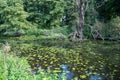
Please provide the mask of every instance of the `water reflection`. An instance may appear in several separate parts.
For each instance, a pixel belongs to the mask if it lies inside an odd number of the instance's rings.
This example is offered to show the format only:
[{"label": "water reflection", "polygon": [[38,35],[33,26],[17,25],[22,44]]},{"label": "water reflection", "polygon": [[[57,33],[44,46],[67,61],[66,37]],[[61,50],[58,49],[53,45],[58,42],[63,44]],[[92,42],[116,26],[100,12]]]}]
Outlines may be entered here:
[{"label": "water reflection", "polygon": [[63,80],[64,77],[66,80],[72,80],[73,78],[73,73],[68,70],[68,65],[62,65],[60,66],[61,72],[59,75],[59,80]]}]

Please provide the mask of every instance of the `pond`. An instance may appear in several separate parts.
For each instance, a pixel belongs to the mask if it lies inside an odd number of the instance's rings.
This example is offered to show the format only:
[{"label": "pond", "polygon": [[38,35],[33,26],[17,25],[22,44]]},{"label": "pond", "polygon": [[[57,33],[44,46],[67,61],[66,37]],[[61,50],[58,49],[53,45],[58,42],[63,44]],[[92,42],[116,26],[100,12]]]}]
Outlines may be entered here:
[{"label": "pond", "polygon": [[[12,49],[11,53],[17,53],[15,54],[21,57],[27,57],[28,62],[31,66],[31,67],[37,74],[37,70],[40,68],[42,68],[46,70],[47,71],[48,67],[51,71],[51,73],[55,71],[56,71],[56,73],[60,74],[62,70],[61,70],[60,66],[62,65],[66,65],[68,66],[67,70],[73,74],[73,77],[78,77],[78,79],[85,80],[89,80],[87,79],[93,80],[95,80],[91,78],[102,78],[97,80],[106,80],[104,79],[111,80],[120,80],[120,42],[118,41],[102,41],[94,40],[79,41],[71,42],[67,40],[49,39],[43,39],[27,40],[11,39],[7,41],[12,45]],[[0,42],[4,42],[6,39],[2,40],[0,40]]]}]

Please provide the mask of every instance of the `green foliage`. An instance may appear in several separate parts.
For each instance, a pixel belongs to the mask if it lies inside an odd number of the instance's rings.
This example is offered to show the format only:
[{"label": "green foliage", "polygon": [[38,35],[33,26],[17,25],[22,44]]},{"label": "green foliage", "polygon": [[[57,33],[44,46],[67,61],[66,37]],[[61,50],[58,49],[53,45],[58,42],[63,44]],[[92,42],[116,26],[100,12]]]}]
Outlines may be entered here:
[{"label": "green foliage", "polygon": [[64,0],[33,0],[35,1],[28,0],[24,0],[24,6],[26,11],[30,13],[30,15],[27,19],[33,23],[33,24],[37,24],[38,26],[38,28],[50,28],[59,27],[61,22],[61,19],[63,15],[64,9],[64,4],[65,4]]},{"label": "green foliage", "polygon": [[33,30],[30,29],[26,31],[26,34],[27,36],[34,35],[37,37],[43,38],[41,37],[51,38],[55,38],[62,37],[66,38],[66,34],[67,35],[71,32],[69,31],[68,31],[67,27],[57,27],[59,28],[48,29],[50,30],[46,29],[31,29]]},{"label": "green foliage", "polygon": [[22,29],[18,30],[15,30],[7,31],[4,33],[3,34],[3,35],[8,37],[9,36],[14,37],[18,37],[24,35],[25,35],[25,31]]},{"label": "green foliage", "polygon": [[[119,14],[120,14],[120,7],[119,6],[120,1],[119,0],[106,0],[107,2],[101,5],[97,10],[99,12],[99,16],[100,16],[99,19],[103,19],[104,18],[105,20],[111,20],[113,18],[117,16],[120,16]],[[96,0],[97,4],[102,3],[104,1],[100,0],[98,1],[98,0]],[[105,0],[104,0],[105,1]]]},{"label": "green foliage", "polygon": [[[110,30],[107,32],[109,32],[111,37],[116,39],[120,39],[120,17],[117,17],[111,20],[109,25],[108,25]],[[110,26],[111,26],[111,27],[110,28]]]},{"label": "green foliage", "polygon": [[99,30],[104,37],[104,38],[111,39],[115,40],[120,39],[120,18],[119,17],[115,17],[117,18],[114,18],[109,21],[105,23],[101,21],[102,22],[98,21],[93,25],[95,26],[94,29]]},{"label": "green foliage", "polygon": [[0,69],[0,76],[1,74],[0,79],[3,80],[15,80],[22,79],[27,80],[28,78],[29,76],[30,78],[29,73],[26,72],[29,71],[30,68],[26,60],[25,59],[21,59],[14,56],[8,55],[6,55],[0,52],[0,66],[1,64]]},{"label": "green foliage", "polygon": [[95,19],[97,19],[98,13],[95,8],[96,8],[95,5],[95,0],[88,0],[90,1],[85,1],[85,24],[88,24],[93,25],[95,23]]},{"label": "green foliage", "polygon": [[28,13],[24,11],[23,1],[21,0],[3,0],[5,1],[1,0],[0,1],[0,5],[1,3],[0,8],[0,16],[1,14],[0,19],[1,24],[0,22],[1,25],[0,26],[0,31],[3,30],[9,31],[14,30],[27,29],[32,27],[32,26],[26,19],[26,18],[28,14]]},{"label": "green foliage", "polygon": [[33,24],[37,24],[38,26],[38,28],[52,28],[62,26],[70,26],[68,27],[76,26],[76,21],[75,21],[77,13],[76,8],[75,1],[71,0],[70,1],[62,0],[63,1],[59,0],[41,0],[43,1],[39,0],[32,1],[28,0],[24,0],[24,7],[26,11],[30,13],[29,17],[26,19],[29,21],[33,23]]},{"label": "green foliage", "polygon": [[[93,70],[93,74],[96,74],[107,77],[108,80],[119,80],[120,70],[120,63],[119,44],[114,42],[106,43],[103,42],[95,44],[88,41],[84,44],[84,42],[75,41],[71,42],[66,39],[66,36],[74,30],[76,30],[77,20],[79,16],[76,4],[75,5],[75,0],[0,0],[0,35],[2,34],[6,36],[16,36],[14,37],[8,37],[10,38],[0,36],[0,42],[8,41],[11,45],[11,50],[9,54],[4,54],[0,52],[0,79],[5,80],[9,79],[10,80],[58,80],[58,75],[61,71],[59,67],[62,64],[66,64],[69,66],[69,70],[75,74],[74,76],[78,77],[79,79],[88,80],[90,74],[86,72],[89,69]],[[84,9],[86,12],[84,13],[85,21],[84,33],[85,37],[87,36],[91,37],[91,30],[88,26],[89,24],[92,28],[93,32],[96,30],[100,31],[100,34],[105,38],[116,39],[120,39],[120,26],[119,7],[116,5],[119,4],[119,0],[110,0],[97,9],[97,5],[103,0],[84,0]],[[22,58],[19,58],[10,54],[14,54]],[[106,69],[106,71],[102,70],[104,66]],[[37,70],[39,74],[34,74]],[[25,58],[22,57],[27,57],[27,61]],[[42,67],[44,69],[38,69]],[[51,70],[45,70],[49,68]]]},{"label": "green foliage", "polygon": [[[32,35],[34,34],[37,36],[42,34],[45,35],[52,35],[52,37],[57,35],[67,35],[73,31],[75,31],[78,23],[80,21],[77,21],[79,17],[78,10],[78,9],[74,0],[33,0],[35,1],[29,0],[0,0],[0,35],[11,36],[17,36],[17,38],[19,33],[19,36],[26,34]],[[85,28],[83,28],[83,32],[86,38],[87,37],[92,37],[92,35],[90,29],[87,25],[88,25],[92,26],[93,30],[97,30],[95,29],[101,30],[100,35],[101,33],[104,37],[108,36],[112,38],[114,38],[114,37],[117,39],[119,36],[119,28],[117,31],[113,29],[116,23],[117,24],[119,22],[119,18],[114,20],[115,17],[119,16],[120,11],[118,5],[120,1],[118,0],[103,0],[105,1],[99,0],[84,0],[84,7],[85,13],[84,11],[85,23]],[[49,31],[47,30],[36,30],[39,29],[44,29],[42,28],[51,29],[51,28],[53,29]],[[111,25],[111,30],[109,30],[110,28],[106,27]],[[100,25],[100,27],[95,27],[96,25]],[[25,29],[30,29],[28,30],[27,30],[27,34]],[[54,33],[55,31],[55,35],[53,35]],[[117,36],[115,37],[115,36],[117,33]],[[107,21],[110,20],[112,21]],[[113,34],[115,35],[110,35]],[[114,21],[114,25],[113,23]],[[21,31],[22,29],[22,33]]]},{"label": "green foliage", "polygon": [[68,26],[70,30],[71,28],[72,27],[76,27],[76,20],[78,16],[79,15],[77,11],[77,7],[75,1],[73,0],[65,0],[65,4],[66,2],[64,9],[64,14],[62,20],[62,25],[64,26]]}]

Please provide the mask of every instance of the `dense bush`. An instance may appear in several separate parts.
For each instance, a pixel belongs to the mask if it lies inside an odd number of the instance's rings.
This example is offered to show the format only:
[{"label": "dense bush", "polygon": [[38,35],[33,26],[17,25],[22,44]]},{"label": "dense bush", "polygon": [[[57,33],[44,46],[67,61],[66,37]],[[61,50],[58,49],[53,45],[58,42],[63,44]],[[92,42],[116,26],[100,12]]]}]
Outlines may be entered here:
[{"label": "dense bush", "polygon": [[[67,28],[65,26],[64,28],[60,27],[59,28],[51,29],[50,30],[46,29],[39,29],[27,30],[26,32],[26,36],[23,37],[23,39],[24,39],[28,37],[34,36],[37,38],[35,39],[48,39],[49,38],[50,39],[55,38],[59,38],[63,39],[68,38],[65,36],[69,34],[69,32],[67,32]],[[31,35],[32,36],[30,36],[30,35]],[[33,39],[34,39],[34,38],[33,37]]]},{"label": "dense bush", "polygon": [[26,19],[29,21],[33,23],[33,24],[37,24],[38,28],[50,28],[59,27],[61,22],[62,17],[64,12],[64,8],[65,2],[60,0],[33,0],[35,1],[27,0],[23,0],[24,2],[24,7],[26,11],[30,13],[29,17]]},{"label": "dense bush", "polygon": [[120,17],[117,17],[111,20],[109,26],[108,24],[108,29],[109,31],[108,32],[110,37],[116,39],[120,39]]},{"label": "dense bush", "polygon": [[13,0],[15,1],[11,0],[3,0],[5,1],[1,0],[0,1],[0,33],[2,30],[6,30],[1,33],[5,33],[3,32],[8,31],[14,30],[15,32],[15,30],[26,29],[30,29],[30,28],[34,26],[30,24],[32,23],[29,23],[26,19],[28,15],[28,13],[24,11],[23,1],[21,0]]},{"label": "dense bush", "polygon": [[[30,68],[26,60],[21,58],[21,59],[14,56],[12,56],[8,54],[6,55],[0,52],[0,66],[1,64],[0,69],[0,79],[3,80],[15,80],[22,79],[27,80],[28,78],[29,76],[30,78],[30,74],[27,72],[30,71]],[[32,76],[31,77],[32,79]]]},{"label": "dense bush", "polygon": [[[92,28],[93,35],[95,30],[99,32],[99,34],[101,34],[104,39],[113,40],[119,40],[120,39],[119,35],[120,37],[120,18],[119,17],[115,17],[117,18],[114,18],[110,20],[105,22],[103,21],[96,20],[96,21],[92,27]],[[90,36],[91,35],[90,32],[91,34],[90,30],[92,30],[87,27],[86,26],[84,30],[86,30],[84,32],[86,36]]]}]

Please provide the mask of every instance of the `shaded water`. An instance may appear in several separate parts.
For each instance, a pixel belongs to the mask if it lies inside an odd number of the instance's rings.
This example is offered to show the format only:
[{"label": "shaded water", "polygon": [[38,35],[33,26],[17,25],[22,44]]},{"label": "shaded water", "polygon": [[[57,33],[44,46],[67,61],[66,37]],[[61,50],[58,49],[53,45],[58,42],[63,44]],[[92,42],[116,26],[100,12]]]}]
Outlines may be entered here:
[{"label": "shaded water", "polygon": [[[106,78],[108,79],[106,80],[119,80],[120,78],[120,42],[118,41],[90,41],[88,40],[80,42],[78,41],[74,42],[70,42],[67,40],[50,39],[44,39],[26,40],[22,40],[16,39],[18,40],[11,39],[7,41],[13,46],[12,51],[16,53],[17,55],[22,56],[26,56],[26,58],[29,54],[28,61],[29,63],[34,70],[36,70],[40,67],[46,69],[49,67],[50,67],[51,71],[56,70],[59,74],[60,72],[60,65],[65,64],[69,66],[68,70],[73,73],[75,74],[73,75],[83,80],[87,80],[94,77],[98,76],[102,76]],[[4,42],[6,39],[2,40],[0,40],[2,42]],[[89,70],[93,71],[91,72],[87,71]],[[90,76],[92,74],[95,76]]]}]

